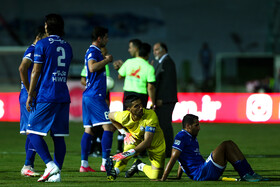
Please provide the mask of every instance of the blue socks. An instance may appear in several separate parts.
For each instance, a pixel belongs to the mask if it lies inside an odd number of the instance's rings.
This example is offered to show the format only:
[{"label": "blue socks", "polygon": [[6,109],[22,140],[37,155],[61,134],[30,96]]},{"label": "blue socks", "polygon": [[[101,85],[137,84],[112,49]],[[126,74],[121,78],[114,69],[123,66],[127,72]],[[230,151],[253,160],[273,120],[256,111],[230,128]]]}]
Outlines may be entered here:
[{"label": "blue socks", "polygon": [[81,144],[81,160],[86,160],[86,161],[88,160],[88,156],[91,148],[91,141],[93,136],[85,132],[84,133],[82,137]]},{"label": "blue socks", "polygon": [[102,148],[102,158],[105,159],[109,158],[111,150],[113,137],[113,132],[109,131],[104,131],[103,134],[101,142]]},{"label": "blue socks", "polygon": [[54,160],[55,164],[59,167],[60,171],[62,168],[62,164],[63,166],[64,159],[66,152],[66,145],[64,139],[64,137],[52,137],[54,142]]},{"label": "blue socks", "polygon": [[248,174],[253,175],[254,173],[254,172],[251,167],[249,163],[248,163],[246,159],[242,160],[240,160],[236,161],[233,165],[234,169],[238,172],[241,178],[248,173]]},{"label": "blue socks", "polygon": [[30,141],[29,137],[27,135],[26,142],[25,146],[26,154],[25,166],[29,166],[34,167],[34,163],[36,152],[34,147]]},{"label": "blue socks", "polygon": [[52,161],[52,158],[49,152],[48,147],[42,136],[41,136],[34,134],[29,134],[28,136],[34,147],[36,151],[44,162],[46,164],[51,161]]}]

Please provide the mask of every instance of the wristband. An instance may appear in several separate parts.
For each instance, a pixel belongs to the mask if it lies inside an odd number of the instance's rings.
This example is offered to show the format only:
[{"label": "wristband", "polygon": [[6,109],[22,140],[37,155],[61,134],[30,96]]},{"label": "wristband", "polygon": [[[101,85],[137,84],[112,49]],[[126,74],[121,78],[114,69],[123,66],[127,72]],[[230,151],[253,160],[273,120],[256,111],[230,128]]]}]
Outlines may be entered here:
[{"label": "wristband", "polygon": [[122,129],[118,129],[119,132],[124,135],[127,133],[124,128],[120,128]]}]

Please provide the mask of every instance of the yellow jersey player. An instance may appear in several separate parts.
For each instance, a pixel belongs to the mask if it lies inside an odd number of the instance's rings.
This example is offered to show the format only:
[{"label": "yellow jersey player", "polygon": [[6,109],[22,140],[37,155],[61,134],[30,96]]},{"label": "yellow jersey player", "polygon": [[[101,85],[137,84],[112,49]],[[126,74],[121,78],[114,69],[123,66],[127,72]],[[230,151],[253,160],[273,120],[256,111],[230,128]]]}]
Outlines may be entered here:
[{"label": "yellow jersey player", "polygon": [[118,129],[120,133],[126,135],[125,140],[124,152],[114,155],[113,159],[117,161],[113,169],[112,166],[112,161],[108,163],[106,170],[107,174],[109,180],[115,179],[120,172],[124,170],[129,160],[135,155],[140,153],[146,149],[148,153],[151,165],[146,165],[140,159],[135,160],[131,168],[126,172],[125,177],[127,178],[132,177],[135,173],[139,171],[143,171],[150,179],[158,179],[162,176],[165,160],[165,145],[164,136],[162,131],[159,125],[158,119],[154,111],[150,110],[144,109],[142,105],[141,100],[138,96],[134,95],[130,95],[125,98],[125,103],[127,110],[120,112],[113,112],[109,114],[109,118],[114,126]]}]

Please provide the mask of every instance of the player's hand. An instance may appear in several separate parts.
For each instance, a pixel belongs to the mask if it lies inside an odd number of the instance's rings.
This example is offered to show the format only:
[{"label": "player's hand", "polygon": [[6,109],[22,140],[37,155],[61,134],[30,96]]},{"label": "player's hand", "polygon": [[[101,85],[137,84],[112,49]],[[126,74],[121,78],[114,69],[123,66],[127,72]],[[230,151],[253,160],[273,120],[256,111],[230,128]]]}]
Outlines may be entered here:
[{"label": "player's hand", "polygon": [[125,145],[127,145],[135,143],[136,140],[134,138],[131,134],[132,133],[125,133],[124,142]]},{"label": "player's hand", "polygon": [[150,109],[155,110],[156,106],[156,105],[152,103],[150,107]]},{"label": "player's hand", "polygon": [[163,105],[163,101],[161,100],[156,100],[156,106],[162,106]]},{"label": "player's hand", "polygon": [[108,62],[108,63],[113,61],[113,56],[111,55],[106,55],[105,58]]},{"label": "player's hand", "polygon": [[115,161],[119,161],[124,159],[130,156],[132,156],[137,152],[133,149],[131,149],[126,152],[119,153],[113,156],[113,160]]},{"label": "player's hand", "polygon": [[28,112],[30,112],[32,107],[33,107],[33,97],[29,95],[28,96],[26,103],[26,108]]},{"label": "player's hand", "polygon": [[122,66],[123,62],[122,60],[116,60],[118,61],[114,61],[113,64],[114,69],[118,70],[121,66]]}]

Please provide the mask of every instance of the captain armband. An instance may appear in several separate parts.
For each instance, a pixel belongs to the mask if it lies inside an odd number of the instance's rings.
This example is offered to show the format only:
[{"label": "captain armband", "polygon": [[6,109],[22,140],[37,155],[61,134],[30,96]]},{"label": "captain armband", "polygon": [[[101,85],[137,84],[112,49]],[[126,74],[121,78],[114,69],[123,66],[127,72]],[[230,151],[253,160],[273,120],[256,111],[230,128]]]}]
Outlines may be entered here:
[{"label": "captain armband", "polygon": [[146,132],[150,132],[155,133],[155,129],[157,128],[154,127],[146,126],[145,130]]}]

